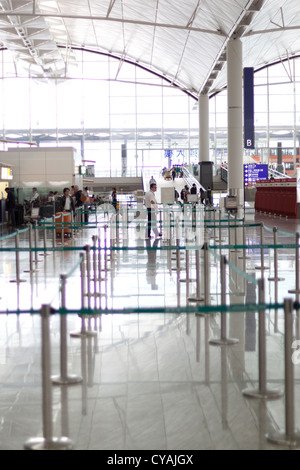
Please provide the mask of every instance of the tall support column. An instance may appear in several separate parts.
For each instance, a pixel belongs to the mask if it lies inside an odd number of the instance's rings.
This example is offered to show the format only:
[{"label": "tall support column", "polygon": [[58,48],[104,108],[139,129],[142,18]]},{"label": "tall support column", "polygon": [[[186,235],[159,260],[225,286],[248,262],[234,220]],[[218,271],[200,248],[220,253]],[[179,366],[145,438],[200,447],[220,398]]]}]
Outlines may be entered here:
[{"label": "tall support column", "polygon": [[206,190],[209,185],[213,189],[213,173],[212,168],[213,162],[210,162],[209,143],[209,98],[207,94],[200,94],[199,97],[199,161],[200,183]]},{"label": "tall support column", "polygon": [[209,152],[209,97],[205,94],[201,94],[199,97],[199,162],[209,161],[210,157]]},{"label": "tall support column", "polygon": [[229,195],[237,196],[238,209],[242,209],[244,202],[243,161],[243,71],[242,43],[240,39],[232,39],[228,42],[227,49],[227,79],[228,101],[228,187]]}]

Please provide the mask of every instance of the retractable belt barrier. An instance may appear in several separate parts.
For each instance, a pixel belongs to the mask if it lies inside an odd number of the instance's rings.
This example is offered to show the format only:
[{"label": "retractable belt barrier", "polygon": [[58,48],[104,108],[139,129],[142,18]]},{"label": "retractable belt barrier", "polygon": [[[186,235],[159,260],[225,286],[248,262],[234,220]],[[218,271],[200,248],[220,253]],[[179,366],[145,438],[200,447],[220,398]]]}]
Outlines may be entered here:
[{"label": "retractable belt barrier", "polygon": [[[181,244],[182,234],[187,238],[189,229],[194,228],[193,221],[183,227],[174,214],[161,218],[161,227],[169,226],[170,232],[164,246],[155,247],[141,246],[115,246],[120,240],[118,231],[128,226],[128,219],[121,221],[116,216],[89,224],[75,222],[70,225],[60,221],[62,234],[65,226],[71,227],[73,234],[77,229],[97,228],[97,235],[92,235],[92,244],[81,246],[57,246],[56,240],[52,237],[52,247],[48,246],[46,230],[57,230],[56,218],[45,220],[37,225],[0,238],[0,241],[15,237],[15,248],[1,247],[0,252],[14,252],[16,256],[16,279],[10,282],[21,283],[19,253],[24,252],[29,254],[29,272],[34,272],[34,262],[38,263],[37,254],[49,255],[49,253],[75,251],[79,251],[79,260],[68,273],[60,275],[60,307],[54,310],[50,305],[43,305],[41,310],[0,311],[0,314],[39,314],[42,322],[42,337],[43,437],[31,439],[24,444],[25,449],[59,449],[72,448],[72,443],[68,437],[59,438],[53,437],[52,416],[51,384],[60,385],[74,385],[82,381],[81,377],[68,374],[67,367],[67,316],[77,314],[81,319],[81,331],[70,333],[71,338],[97,337],[97,327],[92,328],[91,320],[101,319],[102,315],[161,314],[196,316],[198,328],[202,317],[207,318],[211,315],[220,314],[220,338],[210,338],[209,345],[234,347],[239,340],[227,336],[227,314],[238,314],[252,311],[258,313],[259,337],[258,371],[258,388],[247,389],[242,392],[245,398],[268,399],[276,399],[282,396],[282,391],[267,389],[266,344],[265,314],[267,310],[284,311],[285,339],[285,397],[286,429],[279,433],[270,433],[265,437],[271,442],[295,447],[300,445],[300,439],[294,423],[293,369],[289,355],[291,350],[293,310],[300,310],[299,300],[285,299],[283,304],[277,301],[270,303],[265,302],[264,258],[264,250],[274,250],[274,276],[267,279],[276,283],[281,280],[278,269],[278,251],[282,249],[295,250],[296,278],[295,289],[288,292],[299,295],[299,235],[279,231],[276,226],[271,230],[263,224],[248,224],[242,219],[222,219],[220,210],[218,220],[213,210],[213,219],[204,219],[204,229],[214,229],[214,237],[209,237],[205,231],[205,240],[200,243],[199,235],[196,229],[194,244]],[[174,270],[179,280],[186,282],[186,287],[196,281],[196,296],[187,296],[186,305],[167,307],[108,308],[108,299],[107,283],[116,254],[125,251],[136,253],[140,251],[154,251],[168,254],[168,260],[172,263],[171,252],[175,253],[176,266]],[[237,304],[227,305],[227,268],[258,287],[258,303]],[[262,271],[262,278],[258,280],[230,261],[224,255],[224,250],[243,250],[243,258],[246,263],[246,250],[261,250],[261,265],[256,267]],[[49,317],[55,314],[60,315],[60,374],[56,377],[51,375],[51,350],[49,330]],[[79,309],[68,308],[66,300],[66,291],[68,279],[77,274],[80,270],[81,304]],[[210,285],[211,255],[220,266],[220,304],[211,305],[211,289]],[[221,243],[227,228],[230,242],[230,229],[239,229],[243,231],[243,243],[238,243],[235,234],[235,243]],[[260,227],[260,242],[252,245],[246,243],[245,229]],[[273,231],[273,244],[264,244],[264,230]],[[280,235],[289,236],[296,239],[294,243],[277,243]],[[20,247],[20,236],[28,232],[28,248]],[[196,279],[190,277],[191,258],[194,254]],[[38,230],[44,230],[43,239],[43,246],[38,246]],[[200,272],[201,258],[203,267],[203,282],[200,282]],[[182,268],[181,252],[185,253],[185,268]],[[186,272],[186,279],[180,278],[182,272]],[[34,247],[32,240],[33,233],[35,237]],[[202,296],[201,287],[205,290]],[[175,244],[171,242],[175,236]]]}]

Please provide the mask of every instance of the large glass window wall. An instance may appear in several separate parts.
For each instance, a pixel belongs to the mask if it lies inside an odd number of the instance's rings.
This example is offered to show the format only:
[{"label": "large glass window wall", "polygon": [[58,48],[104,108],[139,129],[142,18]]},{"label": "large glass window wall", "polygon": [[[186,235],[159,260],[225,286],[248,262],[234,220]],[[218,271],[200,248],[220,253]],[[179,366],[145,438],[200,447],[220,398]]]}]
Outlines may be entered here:
[{"label": "large glass window wall", "polygon": [[[72,64],[66,79],[47,78],[43,79],[32,79],[15,67],[8,51],[1,51],[2,69],[2,86],[0,90],[0,123],[2,131],[2,139],[11,142],[2,144],[4,150],[9,147],[23,146],[28,142],[34,142],[39,146],[72,146],[78,150],[84,160],[95,162],[96,176],[139,176],[144,166],[166,166],[170,160],[174,163],[190,163],[197,153],[198,143],[198,111],[195,99],[169,83],[161,77],[150,73],[143,69],[109,56],[74,50],[77,62]],[[126,150],[127,160],[125,167],[122,158],[122,148]]]},{"label": "large glass window wall", "polygon": [[[23,146],[28,142],[34,142],[39,146],[74,146],[85,160],[95,162],[96,176],[139,176],[143,167],[159,167],[168,166],[170,162],[177,164],[197,164],[199,160],[198,102],[194,98],[160,77],[141,68],[109,56],[77,50],[66,79],[45,78],[41,79],[30,78],[15,65],[8,51],[1,51],[2,73],[0,91],[0,123],[3,139],[11,142],[1,144],[4,151],[7,147]],[[257,161],[276,166],[278,145],[282,146],[284,170],[287,174],[293,175],[299,159],[300,135],[300,57],[262,69],[255,73],[255,151],[245,151],[244,160]],[[210,98],[210,154],[216,170],[227,157],[227,90]],[[126,150],[127,160],[125,167],[122,158],[122,148]]]}]

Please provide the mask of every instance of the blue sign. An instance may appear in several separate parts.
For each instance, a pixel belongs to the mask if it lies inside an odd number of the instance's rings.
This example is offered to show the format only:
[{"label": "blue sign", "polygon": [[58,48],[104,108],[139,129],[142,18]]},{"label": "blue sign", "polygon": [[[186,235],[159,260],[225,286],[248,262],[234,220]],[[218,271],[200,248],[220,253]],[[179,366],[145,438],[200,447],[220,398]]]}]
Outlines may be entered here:
[{"label": "blue sign", "polygon": [[254,69],[249,67],[250,68],[244,68],[244,149],[254,149],[255,145],[254,122]]},{"label": "blue sign", "polygon": [[244,167],[244,183],[245,187],[248,186],[255,186],[256,181],[259,180],[267,180],[268,178],[268,165],[266,164],[245,164]]}]

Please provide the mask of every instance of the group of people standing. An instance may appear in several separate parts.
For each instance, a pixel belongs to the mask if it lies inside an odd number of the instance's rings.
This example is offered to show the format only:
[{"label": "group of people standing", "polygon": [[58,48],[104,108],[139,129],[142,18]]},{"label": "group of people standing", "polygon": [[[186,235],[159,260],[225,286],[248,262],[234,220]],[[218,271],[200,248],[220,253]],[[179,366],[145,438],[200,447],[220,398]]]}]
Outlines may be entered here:
[{"label": "group of people standing", "polygon": [[[8,186],[5,190],[5,191],[7,195],[6,200],[6,209],[8,213],[8,225],[12,225],[14,228],[16,225],[16,214],[15,212],[17,207],[16,203],[16,199],[14,191],[14,188],[9,188]],[[35,186],[32,190],[32,194],[31,198],[29,202],[31,207],[39,207],[41,202],[39,193],[38,192],[36,187]]]},{"label": "group of people standing", "polygon": [[[57,192],[50,191],[46,199],[50,202],[55,202],[59,197],[59,211],[73,212],[77,208],[85,206],[85,222],[88,223],[88,206],[90,202],[88,187],[83,188],[83,190],[80,190],[78,185],[75,185],[70,188],[66,187],[63,191],[63,194],[60,198]],[[6,209],[8,213],[8,225],[16,226],[16,217],[15,213],[17,205],[16,204],[16,199],[13,188],[6,187],[5,191],[7,195],[6,200]],[[32,195],[29,202],[31,207],[40,207],[41,199],[37,189],[35,186],[32,190]]]},{"label": "group of people standing", "polygon": [[173,181],[174,181],[176,177],[184,178],[183,177],[183,165],[180,166],[176,165],[177,166],[173,166],[171,172]]},{"label": "group of people standing", "polygon": [[[198,195],[196,184],[194,183],[191,188],[191,190],[186,184],[184,187],[181,191],[181,192],[180,196],[183,203],[185,203],[189,202],[189,195]],[[199,194],[201,204],[206,204],[211,205],[212,203],[212,191],[210,186],[208,186],[206,192],[201,186]]]}]

